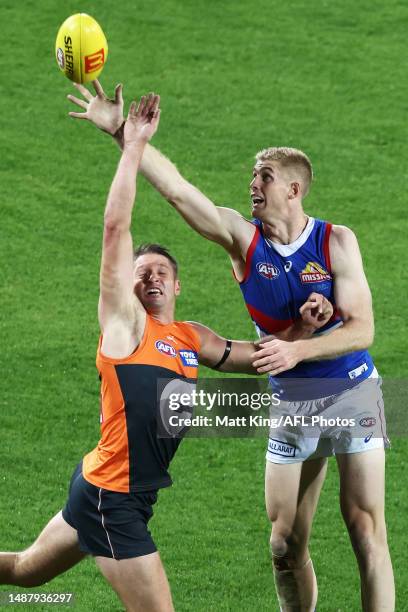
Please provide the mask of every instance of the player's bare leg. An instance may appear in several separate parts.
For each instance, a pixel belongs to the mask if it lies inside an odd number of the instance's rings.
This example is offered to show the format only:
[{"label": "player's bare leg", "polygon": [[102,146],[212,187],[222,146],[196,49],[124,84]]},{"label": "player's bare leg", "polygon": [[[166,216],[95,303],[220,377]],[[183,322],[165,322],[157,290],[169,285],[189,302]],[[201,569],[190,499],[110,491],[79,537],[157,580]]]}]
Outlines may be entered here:
[{"label": "player's bare leg", "polygon": [[158,551],[154,553],[129,559],[117,560],[99,556],[96,561],[104,576],[115,590],[126,607],[127,612],[174,612],[169,585]]},{"label": "player's bare leg", "polygon": [[340,474],[340,500],[343,517],[347,526],[360,569],[362,606],[365,612],[393,612],[395,605],[395,590],[392,566],[388,548],[384,512],[384,478],[385,454],[383,449],[376,449],[371,451],[349,454],[340,454],[336,456]]},{"label": "player's bare leg", "polygon": [[314,515],[327,468],[327,459],[323,458],[292,464],[278,464],[267,461],[266,465],[265,488],[267,513],[272,523],[271,549],[276,589],[282,612],[314,612],[318,595],[316,579],[308,548],[310,533]]},{"label": "player's bare leg", "polygon": [[46,526],[37,539],[28,549],[20,552],[0,552],[0,583],[28,587],[38,586],[47,582],[56,576],[64,572],[83,559],[86,555],[79,549],[77,533],[62,517],[62,513],[60,511]]}]

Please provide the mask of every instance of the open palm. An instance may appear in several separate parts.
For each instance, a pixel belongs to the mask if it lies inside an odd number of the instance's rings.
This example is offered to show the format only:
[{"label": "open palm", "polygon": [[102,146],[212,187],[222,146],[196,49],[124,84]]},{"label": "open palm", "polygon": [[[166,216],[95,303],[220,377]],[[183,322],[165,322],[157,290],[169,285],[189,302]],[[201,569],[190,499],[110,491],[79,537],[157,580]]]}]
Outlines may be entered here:
[{"label": "open palm", "polygon": [[85,100],[76,97],[70,94],[67,96],[69,100],[81,108],[86,112],[70,112],[69,115],[74,118],[88,120],[93,123],[100,129],[112,135],[114,135],[123,123],[123,107],[122,84],[117,85],[115,89],[115,94],[113,99],[107,98],[99,81],[95,80],[93,84],[96,94],[94,97],[89,90],[84,86],[80,84],[74,83],[74,86],[85,99]]}]

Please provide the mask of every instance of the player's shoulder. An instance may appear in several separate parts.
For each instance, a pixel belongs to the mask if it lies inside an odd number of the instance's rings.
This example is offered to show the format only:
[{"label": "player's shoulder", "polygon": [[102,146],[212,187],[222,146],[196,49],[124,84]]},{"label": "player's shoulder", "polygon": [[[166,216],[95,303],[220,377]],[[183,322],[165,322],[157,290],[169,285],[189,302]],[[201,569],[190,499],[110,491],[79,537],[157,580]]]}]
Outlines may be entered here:
[{"label": "player's shoulder", "polygon": [[238,211],[235,209],[229,207],[221,206],[217,206],[217,208],[220,214],[224,217],[243,220],[243,221],[247,221],[243,215]]},{"label": "player's shoulder", "polygon": [[248,231],[254,231],[254,225],[251,221],[247,219],[238,211],[229,207],[217,206],[220,215],[223,221],[228,223],[229,225],[233,224],[234,227],[244,228]]},{"label": "player's shoulder", "polygon": [[204,344],[206,346],[216,341],[221,340],[225,341],[225,339],[217,334],[209,327],[201,323],[194,321],[188,321],[187,323],[190,325],[199,339],[201,348]]},{"label": "player's shoulder", "polygon": [[245,260],[248,249],[254,237],[257,230],[257,227],[255,223],[247,219],[239,212],[233,209],[225,207],[217,207],[224,226],[227,228],[233,239],[234,246],[230,252],[230,255],[233,260]]},{"label": "player's shoulder", "polygon": [[333,225],[330,236],[329,245],[331,264],[334,274],[340,273],[346,269],[351,265],[361,261],[361,255],[356,235],[349,227],[342,225]]},{"label": "player's shoulder", "polygon": [[190,321],[175,321],[174,324],[177,328],[181,337],[191,342],[197,350],[202,343],[202,339],[200,331],[200,324]]},{"label": "player's shoulder", "polygon": [[335,225],[333,224],[331,229],[330,238],[330,247],[335,248],[342,249],[357,245],[357,238],[354,232],[348,227],[344,225]]},{"label": "player's shoulder", "polygon": [[199,337],[201,342],[209,336],[212,332],[212,330],[206,326],[201,323],[194,321],[185,321],[184,324],[190,328],[190,330]]}]

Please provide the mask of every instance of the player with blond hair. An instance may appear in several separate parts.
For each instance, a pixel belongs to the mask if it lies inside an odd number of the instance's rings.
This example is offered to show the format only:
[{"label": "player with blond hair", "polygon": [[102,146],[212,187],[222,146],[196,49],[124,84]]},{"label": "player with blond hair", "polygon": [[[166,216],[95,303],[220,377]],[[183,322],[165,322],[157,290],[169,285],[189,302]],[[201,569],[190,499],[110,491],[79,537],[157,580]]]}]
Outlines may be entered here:
[{"label": "player with blond hair", "polygon": [[[356,237],[349,228],[317,219],[304,212],[303,201],[309,190],[313,175],[311,163],[302,151],[284,147],[272,147],[257,153],[250,188],[252,222],[231,208],[219,207],[181,176],[176,167],[155,148],[146,146],[140,171],[198,233],[222,246],[227,252],[249,313],[261,337],[288,329],[299,316],[299,306],[312,291],[322,293],[334,306],[334,316],[313,337],[290,342],[277,338],[261,342],[253,364],[259,373],[267,372],[287,403],[287,412],[300,411],[308,418],[315,416],[330,421],[329,417],[350,416],[361,426],[358,434],[342,424],[332,428],[328,435],[310,435],[301,427],[282,428],[271,432],[268,443],[265,481],[267,512],[273,526],[270,543],[277,594],[283,612],[313,612],[317,601],[317,584],[308,546],[312,523],[327,467],[327,457],[335,453],[340,477],[340,505],[358,563],[360,573],[362,607],[367,612],[394,611],[394,587],[392,567],[388,549],[384,513],[384,448],[386,439],[380,382],[368,349],[375,337],[371,297]],[[70,100],[85,109],[83,113],[71,112],[71,116],[88,120],[115,137],[120,146],[123,132],[122,87],[117,85],[114,100],[108,100],[99,83],[95,82],[96,97],[82,86],[76,86],[85,100],[69,95]],[[300,387],[299,378],[307,383]]]},{"label": "player with blond hair", "polygon": [[[152,94],[131,105],[123,135],[123,152],[111,186],[105,210],[100,277],[100,292],[98,315],[101,330],[96,363],[101,383],[101,438],[97,446],[83,457],[73,474],[65,507],[52,518],[32,545],[20,552],[0,552],[0,583],[29,587],[44,584],[82,560],[87,555],[93,555],[99,568],[130,612],[170,612],[173,608],[171,593],[160,557],[148,527],[159,490],[172,484],[168,468],[181,440],[170,428],[157,397],[159,380],[186,390],[196,380],[199,362],[217,370],[256,373],[251,364],[254,343],[225,340],[200,323],[174,321],[176,299],[180,292],[177,262],[165,248],[157,244],[144,244],[133,252],[130,228],[136,193],[136,179],[144,148],[157,129],[159,118],[159,97]],[[332,312],[332,306],[320,295],[302,305],[300,325],[291,326],[291,338],[306,336],[326,323]],[[316,302],[321,312],[314,312]]]}]

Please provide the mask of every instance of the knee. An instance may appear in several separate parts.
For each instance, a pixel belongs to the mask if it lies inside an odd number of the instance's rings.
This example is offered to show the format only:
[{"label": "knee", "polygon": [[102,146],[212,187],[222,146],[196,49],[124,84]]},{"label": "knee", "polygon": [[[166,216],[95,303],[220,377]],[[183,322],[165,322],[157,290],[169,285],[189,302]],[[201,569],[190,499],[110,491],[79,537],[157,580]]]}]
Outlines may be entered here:
[{"label": "knee", "polygon": [[353,514],[352,518],[346,519],[347,526],[352,544],[356,554],[361,561],[368,565],[372,565],[381,555],[387,551],[387,543],[385,522],[383,518],[379,519],[373,516],[370,512],[359,510]]},{"label": "knee", "polygon": [[273,529],[270,541],[270,551],[273,565],[276,570],[282,571],[295,569],[304,563],[304,559],[308,555],[304,553],[307,551],[307,545],[305,545],[297,538],[295,534],[282,531],[278,529]]},{"label": "knee", "polygon": [[28,553],[29,550],[16,553],[12,573],[12,584],[23,587],[27,587],[27,588],[40,586],[45,584],[46,580],[43,580],[30,561]]}]

